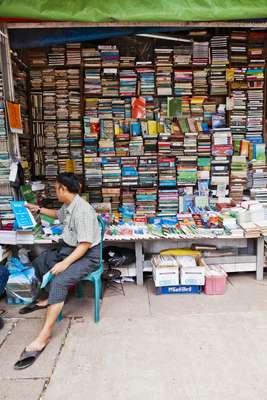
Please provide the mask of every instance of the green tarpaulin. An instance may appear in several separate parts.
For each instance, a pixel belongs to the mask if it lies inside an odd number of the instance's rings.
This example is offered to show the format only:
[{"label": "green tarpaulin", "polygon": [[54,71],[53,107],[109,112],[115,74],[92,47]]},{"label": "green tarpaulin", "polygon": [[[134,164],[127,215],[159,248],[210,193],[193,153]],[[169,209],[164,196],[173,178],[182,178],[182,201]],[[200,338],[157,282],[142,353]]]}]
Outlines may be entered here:
[{"label": "green tarpaulin", "polygon": [[267,0],[0,0],[0,16],[7,18],[27,18],[45,20],[79,21],[90,22],[112,22],[119,21],[134,22],[199,21],[251,19],[267,18]]}]

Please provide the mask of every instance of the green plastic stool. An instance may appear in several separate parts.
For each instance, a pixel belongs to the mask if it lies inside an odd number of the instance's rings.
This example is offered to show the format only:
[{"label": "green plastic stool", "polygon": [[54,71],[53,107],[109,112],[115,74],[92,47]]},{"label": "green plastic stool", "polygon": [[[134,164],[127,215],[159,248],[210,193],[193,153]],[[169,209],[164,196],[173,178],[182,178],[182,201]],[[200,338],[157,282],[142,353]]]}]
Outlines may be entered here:
[{"label": "green plastic stool", "polygon": [[[91,282],[94,286],[94,319],[96,323],[100,321],[100,300],[103,296],[102,279],[101,279],[103,271],[103,242],[105,231],[105,223],[102,218],[98,216],[98,220],[100,227],[101,231],[100,252],[100,256],[98,269],[90,274],[89,274],[83,278],[82,277],[82,281],[87,281]],[[83,291],[81,285],[78,285],[76,291],[77,297],[83,297]],[[58,316],[57,320],[59,323],[62,319],[62,312]]]}]

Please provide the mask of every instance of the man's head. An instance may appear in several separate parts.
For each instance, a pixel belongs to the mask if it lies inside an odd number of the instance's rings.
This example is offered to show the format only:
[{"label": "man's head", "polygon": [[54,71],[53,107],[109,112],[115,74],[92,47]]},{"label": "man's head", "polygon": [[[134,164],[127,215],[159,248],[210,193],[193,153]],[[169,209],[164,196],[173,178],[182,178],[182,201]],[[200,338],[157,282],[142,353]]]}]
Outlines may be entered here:
[{"label": "man's head", "polygon": [[63,203],[67,203],[72,199],[73,195],[75,195],[79,193],[81,187],[79,179],[75,174],[71,173],[61,173],[57,176],[56,185],[56,192],[58,200]]}]

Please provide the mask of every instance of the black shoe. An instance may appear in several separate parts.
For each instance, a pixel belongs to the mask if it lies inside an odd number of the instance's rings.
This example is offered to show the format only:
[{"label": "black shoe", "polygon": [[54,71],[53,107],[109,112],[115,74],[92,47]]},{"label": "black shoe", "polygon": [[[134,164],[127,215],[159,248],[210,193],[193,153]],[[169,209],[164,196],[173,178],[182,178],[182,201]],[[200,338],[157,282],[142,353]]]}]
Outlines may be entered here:
[{"label": "black shoe", "polygon": [[0,328],[1,330],[4,326],[4,321],[2,317],[0,317]]}]

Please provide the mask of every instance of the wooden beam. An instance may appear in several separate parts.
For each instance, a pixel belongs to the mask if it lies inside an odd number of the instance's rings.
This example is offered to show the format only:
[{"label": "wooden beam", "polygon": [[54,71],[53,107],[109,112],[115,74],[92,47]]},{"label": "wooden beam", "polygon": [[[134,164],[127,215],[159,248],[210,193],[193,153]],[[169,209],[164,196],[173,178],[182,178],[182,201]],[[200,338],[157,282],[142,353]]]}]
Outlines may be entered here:
[{"label": "wooden beam", "polygon": [[102,27],[110,28],[127,27],[185,27],[196,28],[221,27],[250,28],[257,27],[263,28],[267,28],[267,22],[257,22],[247,20],[249,21],[207,21],[195,22],[189,21],[157,22],[133,22],[129,21],[107,22],[81,22],[49,21],[29,23],[22,22],[18,23],[10,23],[6,24],[8,29],[37,29],[45,28],[43,29],[56,28],[63,28]]}]

